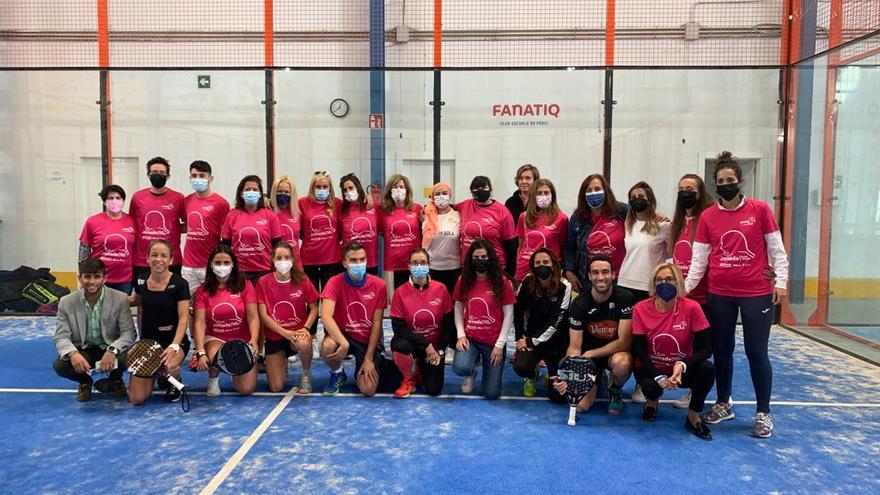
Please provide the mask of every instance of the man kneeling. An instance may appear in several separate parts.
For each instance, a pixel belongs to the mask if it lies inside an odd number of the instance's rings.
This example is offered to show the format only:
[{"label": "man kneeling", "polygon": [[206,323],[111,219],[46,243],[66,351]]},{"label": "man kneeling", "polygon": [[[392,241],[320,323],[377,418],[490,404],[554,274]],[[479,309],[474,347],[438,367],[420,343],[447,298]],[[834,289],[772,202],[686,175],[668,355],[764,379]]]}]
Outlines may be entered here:
[{"label": "man kneeling", "polygon": [[57,322],[54,344],[60,356],[53,363],[54,370],[60,376],[79,383],[77,401],[84,402],[90,400],[93,383],[92,371],[109,372],[108,377],[99,379],[93,386],[102,393],[112,393],[119,397],[127,396],[122,376],[125,366],[125,352],[135,340],[136,334],[129,306],[128,295],[104,286],[105,267],[102,261],[90,257],[80,262],[78,280],[82,288],[61,298],[58,305]]},{"label": "man kneeling", "polygon": [[337,395],[347,378],[342,366],[342,360],[348,355],[353,355],[355,359],[357,385],[362,395],[369,396],[375,395],[379,382],[379,374],[384,366],[384,349],[382,339],[382,323],[384,310],[387,306],[387,295],[385,282],[381,278],[366,273],[366,251],[360,243],[352,242],[345,246],[343,257],[344,272],[331,278],[322,292],[321,318],[326,334],[322,342],[322,355],[331,372],[330,381],[323,391],[323,395]]}]

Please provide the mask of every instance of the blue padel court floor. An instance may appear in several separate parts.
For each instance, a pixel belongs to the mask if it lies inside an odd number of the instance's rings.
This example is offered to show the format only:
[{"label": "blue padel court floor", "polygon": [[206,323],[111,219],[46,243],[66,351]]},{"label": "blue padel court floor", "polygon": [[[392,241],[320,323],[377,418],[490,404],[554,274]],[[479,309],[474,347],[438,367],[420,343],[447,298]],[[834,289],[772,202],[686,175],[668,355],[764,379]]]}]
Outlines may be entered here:
[{"label": "blue padel court floor", "polygon": [[[744,352],[738,349],[734,381],[735,420],[712,427],[714,442],[703,442],[683,430],[685,412],[664,403],[654,424],[642,423],[640,405],[628,403],[623,416],[611,417],[601,401],[573,427],[566,426],[567,407],[521,396],[521,382],[506,364],[502,400],[490,401],[460,395],[460,381],[447,366],[446,397],[432,398],[420,395],[397,401],[388,392],[372,398],[357,397],[351,377],[343,395],[333,397],[269,394],[262,375],[257,396],[239,397],[229,393],[214,399],[205,397],[206,374],[185,372],[183,380],[191,390],[191,412],[183,413],[178,404],[164,404],[161,394],[141,408],[96,392],[88,403],[77,403],[74,385],[53,373],[53,318],[1,318],[0,323],[0,359],[5,365],[0,374],[0,493],[125,493],[317,493],[352,494],[411,493],[549,494],[568,493],[880,493],[880,369],[782,329],[773,329],[770,357],[774,365],[773,416],[776,427],[772,439],[758,440],[748,435],[755,405]],[[327,367],[316,362],[312,380],[318,393],[327,382]],[[287,387],[298,384],[299,366],[292,366]],[[230,380],[224,376],[220,386],[230,392]],[[623,393],[627,398],[634,384],[630,380]]]}]

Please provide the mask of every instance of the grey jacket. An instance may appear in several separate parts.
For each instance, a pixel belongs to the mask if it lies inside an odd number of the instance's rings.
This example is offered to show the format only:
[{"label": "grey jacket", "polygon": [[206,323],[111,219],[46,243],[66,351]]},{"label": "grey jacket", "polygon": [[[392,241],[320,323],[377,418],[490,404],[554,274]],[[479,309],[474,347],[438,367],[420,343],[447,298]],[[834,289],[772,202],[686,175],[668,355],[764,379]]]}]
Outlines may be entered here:
[{"label": "grey jacket", "polygon": [[[54,340],[54,344],[58,352],[62,356],[82,348],[86,340],[88,329],[84,305],[85,291],[81,289],[62,297],[58,305],[57,322]],[[124,293],[104,286],[105,293],[102,307],[101,318],[101,329],[104,341],[121,351],[125,350],[133,344],[136,339],[136,333],[127,297]]]}]

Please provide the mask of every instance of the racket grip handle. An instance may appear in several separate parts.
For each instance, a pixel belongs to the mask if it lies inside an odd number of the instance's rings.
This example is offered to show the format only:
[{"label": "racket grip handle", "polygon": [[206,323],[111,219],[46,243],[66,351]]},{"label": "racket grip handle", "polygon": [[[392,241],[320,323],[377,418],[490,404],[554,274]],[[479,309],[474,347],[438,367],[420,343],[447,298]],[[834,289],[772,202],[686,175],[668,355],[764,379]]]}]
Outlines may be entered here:
[{"label": "racket grip handle", "polygon": [[180,391],[184,389],[185,385],[172,376],[170,376],[170,375],[166,377],[167,381],[178,390]]},{"label": "racket grip handle", "polygon": [[577,409],[576,406],[570,406],[568,422],[567,424],[570,426],[575,426],[576,424],[576,413]]}]

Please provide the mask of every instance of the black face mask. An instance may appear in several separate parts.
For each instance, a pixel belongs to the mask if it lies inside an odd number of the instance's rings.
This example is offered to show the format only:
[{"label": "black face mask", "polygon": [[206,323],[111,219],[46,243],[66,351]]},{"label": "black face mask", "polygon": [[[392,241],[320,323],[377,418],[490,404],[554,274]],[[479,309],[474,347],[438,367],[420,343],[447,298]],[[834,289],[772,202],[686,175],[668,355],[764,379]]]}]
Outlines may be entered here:
[{"label": "black face mask", "polygon": [[484,273],[488,271],[490,264],[489,260],[481,259],[476,259],[471,261],[475,269],[479,273]]},{"label": "black face mask", "polygon": [[696,205],[697,201],[697,192],[689,190],[680,190],[678,193],[678,202],[684,209],[688,209],[692,208]]},{"label": "black face mask", "polygon": [[149,173],[149,179],[152,186],[156,188],[160,188],[164,187],[167,181],[167,176],[157,173]]},{"label": "black face mask", "polygon": [[739,184],[738,183],[734,184],[725,184],[716,186],[716,190],[717,194],[725,200],[730,201],[736,197],[739,193]]},{"label": "black face mask", "polygon": [[534,271],[537,277],[541,280],[548,280],[552,276],[553,270],[551,266],[543,265],[534,268]]},{"label": "black face mask", "polygon": [[637,213],[641,213],[647,209],[649,205],[647,199],[639,197],[631,199],[629,203],[631,208]]},{"label": "black face mask", "polygon": [[486,202],[490,197],[491,191],[484,189],[473,190],[472,193],[474,198],[477,202],[482,203]]}]

